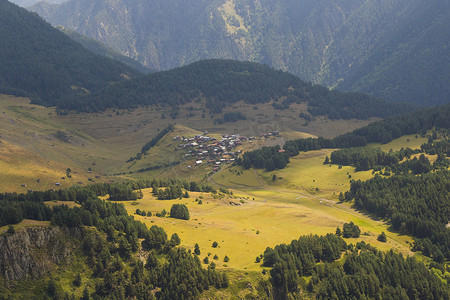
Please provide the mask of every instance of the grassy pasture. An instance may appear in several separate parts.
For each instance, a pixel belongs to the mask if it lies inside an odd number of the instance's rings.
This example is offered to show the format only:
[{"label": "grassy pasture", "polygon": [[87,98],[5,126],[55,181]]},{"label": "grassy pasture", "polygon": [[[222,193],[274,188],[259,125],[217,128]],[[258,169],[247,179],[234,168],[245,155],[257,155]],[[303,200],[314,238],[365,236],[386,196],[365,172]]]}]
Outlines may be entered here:
[{"label": "grassy pasture", "polygon": [[[191,219],[187,221],[168,218],[134,216],[149,226],[156,225],[163,227],[170,235],[176,232],[182,240],[182,245],[193,250],[194,243],[198,243],[202,252],[200,256],[201,260],[210,253],[210,262],[215,254],[220,257],[216,263],[219,268],[226,267],[241,270],[260,270],[259,265],[254,263],[256,256],[264,252],[266,247],[272,247],[281,243],[287,243],[301,235],[334,233],[336,227],[351,221],[360,226],[362,234],[360,238],[347,240],[350,244],[360,240],[373,244],[383,250],[394,249],[406,254],[410,254],[407,243],[410,238],[389,232],[385,224],[355,211],[347,204],[336,204],[337,193],[348,190],[349,182],[347,172],[356,178],[366,179],[372,177],[370,172],[356,172],[350,167],[340,169],[336,166],[322,166],[323,158],[332,150],[321,150],[294,158],[288,168],[276,171],[276,176],[282,178],[272,182],[272,174],[261,171],[245,170],[235,167],[224,170],[212,176],[212,181],[223,186],[230,187],[234,193],[233,197],[214,198],[212,194],[190,193],[189,199],[165,200],[157,200],[151,193],[151,189],[144,190],[144,198],[134,203],[130,201],[124,202],[129,214],[134,213],[137,208],[154,213],[164,210],[168,212],[174,203],[185,203],[190,211]],[[379,243],[376,238],[383,230],[389,238],[387,243]],[[224,263],[222,258],[227,254],[230,258],[230,262]],[[199,205],[194,199],[202,197],[203,204]],[[218,248],[211,247],[214,240],[220,244]],[[314,183],[311,178],[316,178]],[[319,191],[314,190],[318,187]]]},{"label": "grassy pasture", "polygon": [[418,134],[416,139],[416,135],[407,135],[396,139],[388,143],[384,144],[372,144],[369,146],[380,147],[383,151],[388,152],[391,148],[394,152],[399,150],[403,147],[404,148],[419,149],[422,144],[427,143],[428,139],[426,137],[422,137]]}]

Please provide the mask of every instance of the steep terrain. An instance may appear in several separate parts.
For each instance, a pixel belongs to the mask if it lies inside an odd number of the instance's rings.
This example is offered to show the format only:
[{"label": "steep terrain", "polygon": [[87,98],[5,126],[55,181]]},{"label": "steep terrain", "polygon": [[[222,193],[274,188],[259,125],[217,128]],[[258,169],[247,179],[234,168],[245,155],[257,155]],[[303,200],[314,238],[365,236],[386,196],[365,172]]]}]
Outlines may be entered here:
[{"label": "steep terrain", "polygon": [[391,101],[406,101],[428,105],[448,103],[450,92],[448,88],[450,65],[448,51],[450,8],[447,0],[434,0],[426,2],[420,0],[382,1],[320,1],[228,0],[185,2],[175,0],[127,1],[95,0],[72,0],[59,5],[40,3],[31,8],[53,24],[60,25],[100,41],[154,69],[163,70],[184,65],[206,58],[228,58],[260,62],[295,74],[306,80],[332,87],[367,92]]},{"label": "steep terrain", "polygon": [[140,75],[138,71],[119,62],[91,53],[80,44],[75,42],[64,34],[44,21],[38,16],[5,0],[0,0],[0,91],[32,96],[35,102],[52,106],[63,96],[84,94],[93,92],[114,82]]}]

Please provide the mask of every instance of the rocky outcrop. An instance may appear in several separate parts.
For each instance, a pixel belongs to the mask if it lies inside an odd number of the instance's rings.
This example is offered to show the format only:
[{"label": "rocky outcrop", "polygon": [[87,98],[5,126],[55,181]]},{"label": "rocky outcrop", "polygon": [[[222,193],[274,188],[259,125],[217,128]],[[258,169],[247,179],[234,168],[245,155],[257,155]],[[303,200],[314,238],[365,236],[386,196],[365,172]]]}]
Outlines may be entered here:
[{"label": "rocky outcrop", "polygon": [[67,262],[74,249],[73,237],[79,237],[81,234],[79,229],[68,229],[57,227],[29,227],[18,231],[12,235],[8,235],[0,236],[0,273],[6,280],[19,280],[28,277],[36,278],[43,275],[52,269],[55,265],[59,265]]}]

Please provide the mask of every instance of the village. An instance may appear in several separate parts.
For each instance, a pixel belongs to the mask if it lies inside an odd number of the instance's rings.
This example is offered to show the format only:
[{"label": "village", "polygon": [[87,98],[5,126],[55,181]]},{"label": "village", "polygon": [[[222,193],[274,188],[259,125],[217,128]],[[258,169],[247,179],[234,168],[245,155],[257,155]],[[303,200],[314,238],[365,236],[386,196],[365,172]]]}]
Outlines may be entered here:
[{"label": "village", "polygon": [[[217,172],[221,166],[233,163],[238,158],[242,151],[234,149],[247,141],[251,142],[256,139],[267,138],[273,136],[277,137],[281,134],[277,131],[272,131],[274,132],[265,133],[257,137],[252,136],[250,137],[241,136],[238,134],[229,135],[227,134],[223,134],[220,141],[213,137],[207,136],[207,131],[200,135],[197,135],[191,138],[176,136],[173,140],[182,141],[175,150],[184,150],[189,149],[184,158],[188,160],[194,158],[195,158],[195,166],[206,164],[213,166],[213,172]],[[189,170],[194,166],[188,165]]]}]

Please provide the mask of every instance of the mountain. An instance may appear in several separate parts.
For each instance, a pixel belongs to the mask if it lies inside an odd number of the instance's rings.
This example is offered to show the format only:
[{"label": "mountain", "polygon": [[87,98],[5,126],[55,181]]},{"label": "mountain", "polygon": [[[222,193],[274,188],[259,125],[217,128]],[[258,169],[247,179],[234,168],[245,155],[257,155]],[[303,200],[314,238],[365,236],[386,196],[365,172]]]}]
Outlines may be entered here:
[{"label": "mountain", "polygon": [[425,105],[430,105],[447,103],[450,97],[450,90],[448,86],[450,70],[450,57],[448,51],[450,8],[447,0],[434,0],[425,2],[420,0],[379,1],[321,0],[280,1],[270,0],[226,0],[189,2],[174,0],[129,1],[95,0],[71,0],[58,5],[39,3],[30,8],[55,25],[60,25],[98,40],[145,65],[158,70],[164,70],[185,65],[205,58],[224,58],[259,62],[298,75],[305,80],[335,88],[365,92],[392,101],[405,101]]},{"label": "mountain", "polygon": [[[16,4],[20,6],[25,8],[33,5],[42,1],[43,0],[13,0],[9,2],[11,2]],[[46,3],[53,3],[55,4],[64,2],[66,0],[45,0]]]},{"label": "mountain", "polygon": [[[344,93],[336,91],[331,91],[324,87],[307,83],[295,76],[286,72],[275,70],[265,65],[249,62],[213,59],[200,61],[187,66],[143,76],[129,81],[112,85],[97,92],[82,96],[62,99],[58,104],[59,108],[83,111],[101,111],[107,108],[134,108],[140,106],[156,105],[173,107],[175,111],[182,104],[205,101],[203,107],[208,109],[211,114],[220,114],[225,107],[229,107],[240,100],[248,104],[267,103],[271,104],[273,108],[281,110],[288,109],[292,103],[307,103],[309,112],[313,116],[326,115],[332,119],[348,119],[352,118],[365,119],[372,117],[384,117],[413,109],[410,105],[389,103],[383,100],[359,93]],[[245,118],[241,114],[230,118]]]},{"label": "mountain", "polygon": [[78,95],[93,92],[110,84],[141,75],[141,73],[119,62],[91,53],[80,44],[74,41],[44,21],[37,15],[4,0],[0,0],[0,91],[4,93],[15,93],[33,97],[35,102],[48,105],[55,105],[57,100],[68,95]]},{"label": "mountain", "polygon": [[60,25],[56,27],[72,39],[81,44],[87,49],[92,52],[96,54],[110,58],[114,60],[119,61],[137,70],[142,73],[147,74],[153,72],[153,70],[149,69],[133,59],[129,57],[123,55],[119,53],[113,49],[104,45],[100,42],[91,38],[86,37],[74,31],[66,29]]}]

